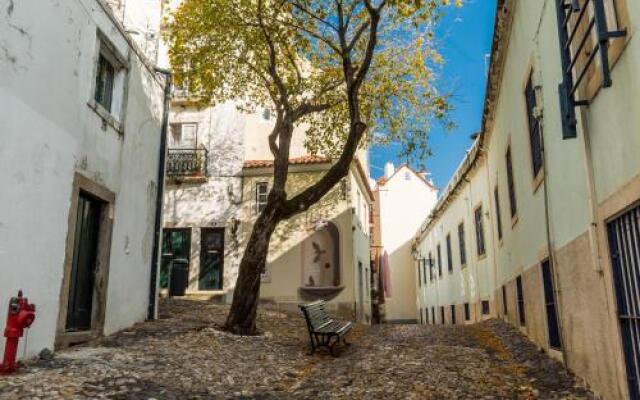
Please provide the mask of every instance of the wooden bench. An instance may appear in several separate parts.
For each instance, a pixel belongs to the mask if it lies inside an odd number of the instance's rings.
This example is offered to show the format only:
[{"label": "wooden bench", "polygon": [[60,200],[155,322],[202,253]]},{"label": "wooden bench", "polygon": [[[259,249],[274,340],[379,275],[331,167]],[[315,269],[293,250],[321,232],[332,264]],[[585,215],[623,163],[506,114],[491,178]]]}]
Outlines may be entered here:
[{"label": "wooden bench", "polygon": [[354,325],[350,322],[344,322],[335,320],[330,317],[326,310],[326,302],[322,299],[311,303],[299,305],[300,309],[304,315],[306,321],[311,342],[311,350],[310,354],[313,354],[318,347],[326,347],[329,351],[331,355],[335,356],[334,348],[341,340],[346,346],[350,345],[346,341],[345,337],[351,330]]}]

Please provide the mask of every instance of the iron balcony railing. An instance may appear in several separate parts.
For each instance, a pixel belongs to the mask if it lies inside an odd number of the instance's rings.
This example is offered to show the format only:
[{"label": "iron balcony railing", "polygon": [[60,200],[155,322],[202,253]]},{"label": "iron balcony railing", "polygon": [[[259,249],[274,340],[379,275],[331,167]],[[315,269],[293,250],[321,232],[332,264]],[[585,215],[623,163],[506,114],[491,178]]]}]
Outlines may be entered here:
[{"label": "iron balcony railing", "polygon": [[[610,39],[626,36],[626,30],[609,31],[606,18],[606,12],[603,0],[556,0],[556,5],[563,76],[563,81],[559,86],[559,91],[564,139],[573,138],[577,136],[576,128],[577,124],[575,106],[589,106],[589,99],[577,99],[578,91],[589,70],[596,62],[597,56],[600,61],[600,71],[602,75],[602,86],[606,88],[612,85],[608,52]],[[595,37],[594,43],[590,43],[591,37]],[[585,61],[580,61],[581,57]]]},{"label": "iron balcony railing", "polygon": [[204,148],[197,149],[168,149],[167,170],[167,177],[207,177],[208,150]]}]

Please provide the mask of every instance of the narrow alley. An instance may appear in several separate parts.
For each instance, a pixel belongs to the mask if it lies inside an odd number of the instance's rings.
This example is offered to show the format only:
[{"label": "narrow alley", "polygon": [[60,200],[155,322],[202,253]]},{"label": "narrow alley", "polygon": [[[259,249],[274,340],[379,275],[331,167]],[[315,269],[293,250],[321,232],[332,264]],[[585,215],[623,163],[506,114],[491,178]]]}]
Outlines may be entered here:
[{"label": "narrow alley", "polygon": [[339,357],[335,358],[321,352],[313,356],[307,356],[308,339],[302,316],[263,308],[259,311],[260,336],[244,337],[230,335],[217,329],[224,320],[227,308],[204,301],[186,300],[170,300],[163,303],[161,319],[143,323],[112,336],[52,354],[44,352],[38,361],[29,362],[19,374],[0,379],[0,399],[187,399],[317,399],[335,398],[340,399],[464,399],[494,398],[525,399],[588,399],[593,397],[558,362],[551,360],[511,327],[495,319],[468,326],[392,325],[358,326],[350,336],[351,346],[341,349]]}]

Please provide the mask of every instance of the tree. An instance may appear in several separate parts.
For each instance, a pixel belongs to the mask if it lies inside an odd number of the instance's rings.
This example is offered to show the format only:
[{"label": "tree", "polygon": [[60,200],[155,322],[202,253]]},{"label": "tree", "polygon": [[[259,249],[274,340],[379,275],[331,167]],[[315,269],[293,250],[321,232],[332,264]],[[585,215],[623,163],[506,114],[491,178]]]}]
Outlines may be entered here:
[{"label": "tree", "polygon": [[[434,69],[441,59],[434,46],[433,29],[440,7],[450,4],[448,0],[185,0],[168,21],[166,35],[171,63],[176,71],[176,81],[207,103],[235,100],[247,111],[266,104],[275,116],[275,125],[267,138],[274,159],[273,182],[266,206],[257,218],[241,261],[231,309],[226,321],[226,329],[237,334],[253,334],[257,330],[255,321],[260,285],[260,275],[266,261],[270,239],[278,223],[304,211],[319,200],[347,174],[358,147],[367,142],[400,143],[404,157],[421,160],[429,154],[427,140],[430,124],[435,120],[445,121],[450,107],[446,98],[436,90]],[[289,197],[285,189],[288,176],[290,145],[294,127],[303,125],[306,130],[306,147],[312,153],[332,157],[332,166],[319,180],[301,192]]]}]

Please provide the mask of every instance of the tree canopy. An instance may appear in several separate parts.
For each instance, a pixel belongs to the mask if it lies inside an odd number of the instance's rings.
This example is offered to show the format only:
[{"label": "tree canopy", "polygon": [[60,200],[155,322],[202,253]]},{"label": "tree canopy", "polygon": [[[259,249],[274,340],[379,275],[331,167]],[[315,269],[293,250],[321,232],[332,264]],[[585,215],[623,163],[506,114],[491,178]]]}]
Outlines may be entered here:
[{"label": "tree canopy", "polygon": [[[270,108],[277,120],[305,126],[308,152],[337,158],[341,155],[348,140],[353,111],[349,106],[349,86],[359,93],[359,117],[368,128],[358,143],[400,143],[402,157],[421,163],[430,153],[427,139],[431,125],[438,120],[449,126],[448,113],[450,106],[446,95],[439,92],[436,85],[438,70],[442,62],[433,35],[441,6],[451,5],[449,0],[184,0],[166,22],[166,37],[176,82],[205,102],[213,104],[233,100],[249,111],[261,105]],[[288,143],[273,132],[270,137],[270,146],[275,158]]]}]

